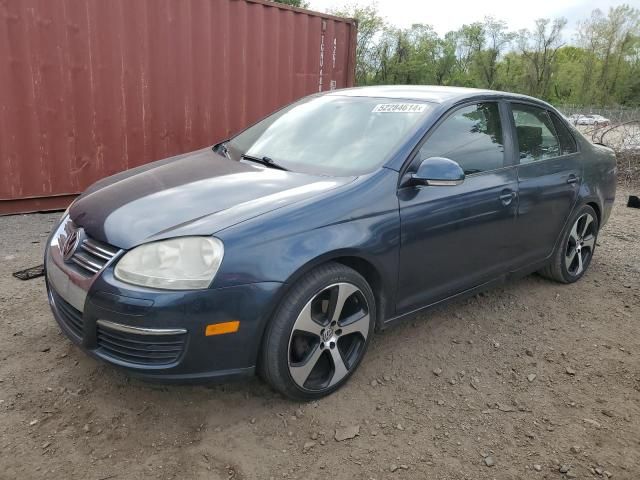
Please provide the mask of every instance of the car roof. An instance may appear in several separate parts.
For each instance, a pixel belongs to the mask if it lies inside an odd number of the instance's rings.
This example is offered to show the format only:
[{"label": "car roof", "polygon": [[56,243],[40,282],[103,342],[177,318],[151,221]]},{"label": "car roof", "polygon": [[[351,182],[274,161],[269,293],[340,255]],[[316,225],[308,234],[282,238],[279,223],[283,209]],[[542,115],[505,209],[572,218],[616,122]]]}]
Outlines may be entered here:
[{"label": "car roof", "polygon": [[504,97],[516,99],[527,100],[547,105],[546,103],[538,99],[524,95],[494,90],[459,87],[443,86],[421,85],[391,85],[389,86],[374,86],[350,88],[331,91],[326,94],[331,96],[376,97],[403,100],[411,100],[426,101],[436,103],[454,103],[458,101],[478,97]]}]

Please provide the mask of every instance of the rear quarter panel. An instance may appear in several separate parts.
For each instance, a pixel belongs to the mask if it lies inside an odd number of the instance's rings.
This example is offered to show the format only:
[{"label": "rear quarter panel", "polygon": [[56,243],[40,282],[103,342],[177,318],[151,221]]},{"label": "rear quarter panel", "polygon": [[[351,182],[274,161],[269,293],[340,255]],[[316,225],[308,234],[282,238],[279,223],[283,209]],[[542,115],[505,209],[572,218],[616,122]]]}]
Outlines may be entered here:
[{"label": "rear quarter panel", "polygon": [[607,147],[599,145],[595,145],[583,140],[586,143],[582,147],[584,166],[584,177],[581,186],[580,195],[582,204],[593,202],[597,203],[600,208],[600,227],[606,224],[611,213],[615,199],[617,180],[617,167],[615,154],[613,150]]}]

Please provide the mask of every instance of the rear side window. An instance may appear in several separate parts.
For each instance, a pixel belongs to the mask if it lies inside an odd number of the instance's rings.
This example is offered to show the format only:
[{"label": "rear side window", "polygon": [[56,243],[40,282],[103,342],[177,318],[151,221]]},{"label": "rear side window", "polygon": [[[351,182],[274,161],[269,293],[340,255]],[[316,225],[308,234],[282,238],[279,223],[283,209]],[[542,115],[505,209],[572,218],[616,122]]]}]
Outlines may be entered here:
[{"label": "rear side window", "polygon": [[566,126],[564,122],[560,120],[557,115],[552,112],[548,112],[551,118],[560,142],[561,154],[566,155],[577,152],[577,146],[574,138]]},{"label": "rear side window", "polygon": [[420,161],[432,157],[442,157],[450,159],[458,163],[467,175],[496,169],[504,166],[504,152],[503,135],[499,112],[497,103],[481,103],[460,108],[439,125],[419,151]]},{"label": "rear side window", "polygon": [[560,145],[552,122],[546,111],[543,109],[527,105],[512,104],[512,109],[518,140],[520,156],[520,163],[524,164],[555,157],[560,156]]}]

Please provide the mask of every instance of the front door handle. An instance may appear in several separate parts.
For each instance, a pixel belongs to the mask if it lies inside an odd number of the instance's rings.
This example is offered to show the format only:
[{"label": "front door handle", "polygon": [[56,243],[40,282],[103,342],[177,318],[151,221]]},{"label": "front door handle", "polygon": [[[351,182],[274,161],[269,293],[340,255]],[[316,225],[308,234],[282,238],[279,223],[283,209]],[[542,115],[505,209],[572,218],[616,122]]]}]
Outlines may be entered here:
[{"label": "front door handle", "polygon": [[566,182],[568,184],[574,184],[578,183],[578,179],[579,180],[577,176],[573,174],[570,174],[567,179]]},{"label": "front door handle", "polygon": [[516,196],[516,192],[509,189],[504,189],[499,197],[502,203],[506,206],[510,204]]}]

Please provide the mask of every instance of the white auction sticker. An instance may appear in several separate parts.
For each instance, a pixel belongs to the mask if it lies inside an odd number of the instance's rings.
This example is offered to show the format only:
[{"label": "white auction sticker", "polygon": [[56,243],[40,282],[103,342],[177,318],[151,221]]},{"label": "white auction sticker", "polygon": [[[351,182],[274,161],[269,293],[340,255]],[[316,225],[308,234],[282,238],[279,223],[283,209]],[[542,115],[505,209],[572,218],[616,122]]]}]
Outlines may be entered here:
[{"label": "white auction sticker", "polygon": [[389,103],[385,104],[380,104],[376,105],[372,111],[372,113],[420,113],[424,112],[426,108],[426,104],[410,103]]}]

